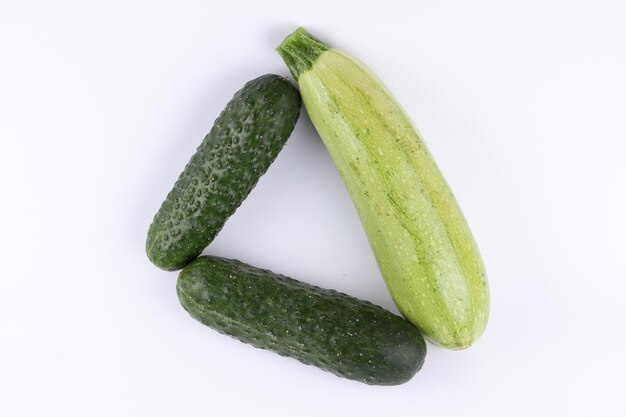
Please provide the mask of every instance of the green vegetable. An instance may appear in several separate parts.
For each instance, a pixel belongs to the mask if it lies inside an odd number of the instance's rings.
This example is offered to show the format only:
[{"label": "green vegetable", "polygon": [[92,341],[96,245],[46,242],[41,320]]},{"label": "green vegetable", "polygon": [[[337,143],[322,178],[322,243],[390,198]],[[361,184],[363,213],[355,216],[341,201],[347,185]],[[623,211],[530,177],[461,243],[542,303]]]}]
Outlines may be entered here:
[{"label": "green vegetable", "polygon": [[400,311],[432,341],[448,348],[461,349],[468,347],[482,334],[488,320],[489,302],[487,282],[479,252],[465,220],[452,194],[419,134],[394,98],[371,72],[350,56],[325,44],[301,28],[284,40],[277,49],[297,81],[307,112],[331,155],[357,210],[385,281]]},{"label": "green vegetable", "polygon": [[285,356],[293,357],[306,364],[312,364],[340,376],[370,384],[393,385],[408,381],[422,366],[426,352],[426,345],[418,330],[407,321],[375,305],[332,290],[323,289],[236,261],[214,257],[200,257],[185,267],[180,273],[177,285],[178,296],[182,305],[194,318],[208,326],[257,347],[271,350]]},{"label": "green vegetable", "polygon": [[279,153],[292,131],[300,113],[301,100],[297,90],[289,81],[279,76],[269,74],[248,82],[231,100],[197,150],[163,203],[148,231],[146,249],[149,259],[158,267],[167,270],[178,270],[198,256],[215,237],[227,220],[248,195]]}]

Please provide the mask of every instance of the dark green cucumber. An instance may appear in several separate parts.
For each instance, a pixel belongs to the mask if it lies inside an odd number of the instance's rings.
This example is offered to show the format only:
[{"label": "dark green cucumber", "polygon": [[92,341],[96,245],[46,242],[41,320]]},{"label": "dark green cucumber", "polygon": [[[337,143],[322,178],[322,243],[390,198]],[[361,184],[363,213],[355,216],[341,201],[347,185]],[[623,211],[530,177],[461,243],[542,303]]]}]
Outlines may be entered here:
[{"label": "dark green cucumber", "polygon": [[214,125],[187,165],[163,203],[148,231],[146,249],[149,259],[158,267],[167,270],[178,270],[198,256],[215,237],[227,220],[248,195],[279,153],[292,131],[300,113],[301,101],[298,91],[290,82],[280,76],[268,74],[248,82],[241,90],[237,92],[217,119]]},{"label": "dark green cucumber", "polygon": [[306,364],[311,364],[343,377],[374,385],[394,385],[406,382],[421,368],[426,352],[425,342],[418,330],[408,322],[376,305],[338,292],[317,287],[233,260],[215,257],[200,257],[185,267],[180,273],[177,285],[177,293],[182,306],[197,320],[214,329],[257,347],[271,350],[285,356],[293,357]]}]

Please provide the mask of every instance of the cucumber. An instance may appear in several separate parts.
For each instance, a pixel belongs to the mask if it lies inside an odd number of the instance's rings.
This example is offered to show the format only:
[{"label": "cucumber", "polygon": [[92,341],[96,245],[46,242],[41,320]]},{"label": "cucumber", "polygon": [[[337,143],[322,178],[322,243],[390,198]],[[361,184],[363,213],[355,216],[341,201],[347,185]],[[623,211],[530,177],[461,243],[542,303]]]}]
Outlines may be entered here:
[{"label": "cucumber", "polygon": [[290,135],[299,116],[301,105],[301,99],[297,90],[287,79],[276,75],[268,74],[252,80],[237,92],[217,119],[214,125],[187,165],[163,203],[148,231],[146,250],[148,257],[156,266],[165,270],[178,270],[198,256],[215,237],[227,220],[248,195],[276,157]]},{"label": "cucumber", "polygon": [[429,340],[447,348],[460,349],[468,347],[482,334],[488,320],[489,300],[487,281],[479,252],[465,219],[450,190],[420,136],[400,106],[377,78],[359,62],[345,53],[330,47],[301,28],[285,39],[277,49],[297,81],[306,110],[331,155],[357,210],[385,281],[397,306],[404,316],[417,326]]},{"label": "cucumber", "polygon": [[332,290],[323,289],[234,260],[203,256],[193,261],[181,271],[177,284],[177,293],[182,306],[198,321],[216,330],[259,348],[269,349],[282,355],[295,358],[306,364],[311,364],[345,378],[376,385],[395,385],[408,381],[422,366],[426,352],[426,345],[418,330],[407,321],[375,305]]}]

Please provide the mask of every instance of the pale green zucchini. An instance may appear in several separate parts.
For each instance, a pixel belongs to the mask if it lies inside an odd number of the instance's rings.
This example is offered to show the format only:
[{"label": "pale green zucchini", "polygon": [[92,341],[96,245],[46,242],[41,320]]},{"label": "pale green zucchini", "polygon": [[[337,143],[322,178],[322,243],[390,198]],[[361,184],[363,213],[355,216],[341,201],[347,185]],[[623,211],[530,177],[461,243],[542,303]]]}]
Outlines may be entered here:
[{"label": "pale green zucchini", "polygon": [[419,134],[397,102],[377,78],[358,61],[341,51],[331,48],[301,28],[285,39],[277,49],[297,81],[307,112],[325,144],[353,200],[386,283],[397,306],[404,316],[419,328],[429,340],[448,348],[461,349],[468,347],[482,334],[488,320],[489,300],[487,281],[479,252],[465,219],[444,179]]}]

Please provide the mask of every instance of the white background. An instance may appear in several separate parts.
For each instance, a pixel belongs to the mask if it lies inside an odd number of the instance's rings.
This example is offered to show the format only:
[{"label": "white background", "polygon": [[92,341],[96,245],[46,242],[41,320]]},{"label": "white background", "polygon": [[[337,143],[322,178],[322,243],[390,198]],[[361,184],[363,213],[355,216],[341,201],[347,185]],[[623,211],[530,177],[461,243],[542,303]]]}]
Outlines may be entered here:
[{"label": "white background", "polygon": [[[220,1],[0,2],[0,254],[0,416],[33,416],[382,415],[451,416],[624,416],[626,222],[626,3],[618,1],[420,1],[415,2],[245,1]],[[483,338],[465,352],[448,351],[430,345],[424,368],[407,385],[371,388],[227,338],[193,321],[179,305],[175,292],[176,275],[153,268],[143,252],[147,228],[169,189],[227,101],[246,81],[265,73],[289,74],[273,47],[299,25],[366,62],[398,98],[421,131],[463,209],[481,249],[491,281],[492,317]],[[304,112],[284,151],[206,252],[231,257],[372,301],[395,311],[348,196],[321,141]]]}]

